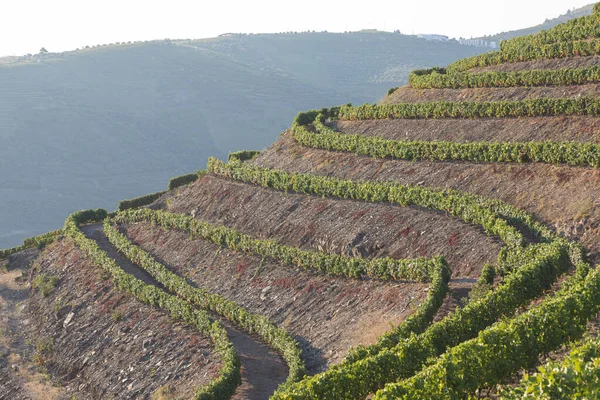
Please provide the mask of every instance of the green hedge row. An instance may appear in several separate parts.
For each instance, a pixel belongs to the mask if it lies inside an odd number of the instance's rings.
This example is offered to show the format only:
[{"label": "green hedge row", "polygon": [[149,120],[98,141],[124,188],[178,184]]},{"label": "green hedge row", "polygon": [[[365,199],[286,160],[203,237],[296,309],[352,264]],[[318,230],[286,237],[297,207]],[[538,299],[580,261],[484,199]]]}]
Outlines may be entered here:
[{"label": "green hedge row", "polygon": [[471,142],[463,143],[448,141],[415,141],[393,140],[356,134],[348,134],[337,132],[325,125],[317,118],[314,123],[317,132],[311,132],[303,126],[293,125],[292,133],[297,142],[304,146],[329,150],[342,151],[379,158],[391,158],[407,160],[459,161],[482,162],[539,162],[555,164],[563,164],[596,168],[600,167],[600,145],[591,143],[571,142]]},{"label": "green hedge row", "polygon": [[525,374],[518,386],[504,388],[499,392],[502,399],[522,399],[526,398],[548,400],[595,399],[600,398],[600,341],[597,337],[583,341],[575,347],[560,361],[550,361],[539,367],[537,372],[533,374]]},{"label": "green hedge row", "polygon": [[179,229],[189,233],[194,237],[198,237],[216,244],[233,250],[253,253],[260,256],[270,258],[286,264],[320,271],[328,274],[355,278],[359,278],[365,275],[375,278],[386,280],[409,280],[426,282],[430,280],[441,264],[445,265],[445,260],[440,257],[399,260],[388,257],[382,258],[368,259],[300,249],[295,247],[283,245],[274,240],[257,239],[251,236],[239,232],[233,229],[208,223],[183,214],[175,214],[159,210],[140,209],[126,212],[118,215],[117,221],[131,223],[144,221],[154,223],[168,229]]},{"label": "green hedge row", "polygon": [[[283,329],[275,326],[264,316],[251,313],[234,302],[228,300],[223,297],[189,285],[185,279],[174,273],[157,261],[149,254],[131,242],[106,220],[104,230],[111,244],[132,261],[148,272],[153,278],[167,289],[202,309],[212,311],[228,320],[241,329],[251,334],[255,334],[259,336],[281,354],[289,367],[288,384],[299,380],[305,375],[305,368],[297,342]],[[153,218],[151,210],[138,210],[119,214],[114,219],[114,223],[133,223],[143,221],[155,222],[161,218]],[[162,216],[168,219],[168,214]]]},{"label": "green hedge row", "polygon": [[[568,291],[550,297],[537,306],[510,320],[500,322],[480,333],[477,338],[465,342],[453,348],[437,360],[435,364],[425,369],[413,377],[403,382],[389,384],[375,395],[375,399],[462,398],[480,388],[492,386],[510,378],[515,372],[522,368],[532,368],[537,364],[540,355],[548,353],[566,343],[579,337],[585,332],[588,321],[595,317],[600,310],[600,270],[596,269],[589,273],[585,280],[571,279],[577,281]],[[599,378],[596,374],[596,386]]]},{"label": "green hedge row", "polygon": [[558,244],[544,244],[529,247],[522,255],[522,262],[505,280],[503,284],[494,290],[487,293],[482,299],[470,302],[468,305],[429,327],[424,333],[388,343],[383,342],[351,353],[347,361],[325,372],[306,379],[294,385],[278,399],[350,399],[363,398],[381,388],[387,383],[409,378],[449,349],[477,336],[481,331],[503,317],[510,317],[519,307],[523,307],[549,289],[558,276],[567,271],[570,264],[562,246]]},{"label": "green hedge row", "polygon": [[[426,298],[415,313],[409,317],[397,327],[385,335],[380,341],[381,344],[390,344],[394,339],[397,343],[401,338],[407,337],[413,333],[420,333],[424,331],[431,322],[435,314],[443,302],[448,290],[448,284],[451,272],[443,258],[434,258],[435,262],[434,266],[430,272],[432,282]],[[199,230],[196,226],[198,221],[190,217],[158,211],[146,210],[137,210],[119,214],[115,220],[118,223],[135,223],[143,221],[147,222],[151,222],[167,229],[177,228],[194,235],[198,234]],[[235,249],[240,249],[236,245]]]},{"label": "green hedge row", "polygon": [[213,173],[244,182],[248,182],[277,190],[367,201],[374,202],[387,202],[394,203],[404,206],[414,205],[447,212],[461,219],[466,222],[481,225],[487,233],[499,236],[506,245],[513,247],[520,247],[525,243],[521,233],[493,211],[481,206],[480,200],[475,196],[466,196],[458,192],[450,190],[439,190],[416,186],[404,185],[393,182],[358,182],[308,174],[290,173],[284,171],[257,167],[239,163],[226,163],[211,157],[208,162],[208,170]]},{"label": "green hedge row", "polygon": [[[442,101],[422,103],[406,103],[375,105],[367,104],[355,107],[341,106],[337,114],[339,119],[346,120],[400,119],[424,119],[429,118],[433,119],[446,118],[466,119],[479,118],[506,118],[575,115],[589,115],[596,116],[600,115],[600,98],[580,97],[576,98],[544,98],[516,101],[470,102],[454,102]],[[307,116],[301,120],[310,120]]]},{"label": "green hedge row", "polygon": [[79,228],[79,224],[99,221],[106,217],[107,213],[103,210],[90,210],[75,213],[68,217],[65,223],[64,230],[65,235],[71,238],[90,260],[110,274],[112,280],[118,289],[130,293],[142,302],[161,308],[172,316],[198,328],[198,330],[209,335],[215,346],[216,351],[221,355],[223,364],[220,371],[220,375],[208,385],[201,388],[195,393],[195,398],[199,400],[220,399],[229,399],[241,381],[239,359],[232,344],[229,340],[225,330],[218,321],[212,322],[208,314],[204,311],[194,309],[186,301],[171,295],[152,285],[148,285],[122,270],[98,245],[95,241],[87,238]]},{"label": "green hedge row", "polygon": [[[551,242],[524,248],[515,245],[509,246],[502,256],[505,264],[513,264],[512,271],[501,287],[442,321],[431,326],[424,334],[400,342],[397,337],[384,338],[382,343],[354,351],[344,364],[294,385],[278,397],[283,399],[344,398],[360,398],[382,387],[384,383],[408,377],[427,363],[429,359],[443,353],[447,349],[475,336],[480,331],[494,322],[501,316],[507,316],[539,295],[554,282],[557,276],[582,257],[581,250],[576,246],[572,249],[566,241],[558,238],[520,211],[498,201],[483,199],[473,195],[461,195],[454,191],[446,191],[444,196],[436,197],[436,191],[419,187],[408,187],[394,183],[353,182],[304,174],[293,174],[234,163],[226,164],[214,159],[209,159],[209,171],[227,177],[280,190],[346,198],[397,203],[404,205],[413,204],[446,211],[467,221],[489,226],[484,220],[489,222],[500,215],[514,222],[529,225],[530,229]],[[486,214],[486,218],[475,217],[480,213]],[[403,196],[399,193],[402,188],[406,192]],[[488,227],[487,232],[495,233]]]},{"label": "green hedge row", "polygon": [[54,241],[62,232],[62,230],[55,230],[41,235],[25,239],[23,244],[12,248],[0,250],[0,260],[4,260],[13,254],[27,249],[35,247],[41,249]]},{"label": "green hedge row", "polygon": [[237,160],[241,162],[251,160],[257,156],[260,152],[261,151],[253,150],[244,150],[240,151],[229,153],[228,160],[229,161]]},{"label": "green hedge row", "polygon": [[529,87],[538,86],[559,86],[580,85],[600,82],[600,65],[591,67],[571,69],[567,68],[550,70],[533,70],[508,72],[496,71],[476,73],[462,72],[446,73],[445,69],[413,71],[409,76],[409,85],[415,89],[441,89],[448,88],[452,89],[473,88],[493,88],[525,86]]},{"label": "green hedge row", "polygon": [[149,194],[132,199],[127,200],[123,200],[119,202],[117,210],[120,211],[124,211],[124,210],[137,208],[148,205],[159,199],[163,195],[168,191],[162,191],[155,193]]},{"label": "green hedge row", "polygon": [[170,180],[168,187],[169,190],[173,190],[179,187],[186,185],[195,181],[198,179],[198,173],[189,173],[191,174],[186,174],[181,176],[175,177]]},{"label": "green hedge row", "polygon": [[457,61],[447,67],[448,72],[463,72],[474,68],[483,67],[508,63],[546,59],[552,59],[581,56],[594,56],[600,54],[600,40],[596,39],[592,39],[587,41],[560,42],[536,46],[528,45],[513,48],[502,51],[491,52],[468,58]]}]

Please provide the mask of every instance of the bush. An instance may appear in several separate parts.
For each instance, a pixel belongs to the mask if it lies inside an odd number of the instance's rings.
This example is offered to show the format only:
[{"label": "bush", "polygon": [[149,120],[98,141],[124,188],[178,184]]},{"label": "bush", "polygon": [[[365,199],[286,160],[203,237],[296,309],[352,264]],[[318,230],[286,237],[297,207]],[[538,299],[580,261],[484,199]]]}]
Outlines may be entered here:
[{"label": "bush", "polygon": [[251,160],[257,156],[260,152],[261,151],[251,150],[242,150],[244,151],[239,151],[231,153],[229,153],[228,160],[229,161],[237,160],[241,162]]},{"label": "bush", "polygon": [[179,187],[186,185],[195,181],[199,178],[197,173],[191,173],[189,174],[188,174],[172,178],[169,183],[168,188],[169,190],[173,190]]},{"label": "bush", "polygon": [[31,287],[34,289],[39,289],[43,296],[46,297],[55,289],[58,282],[59,278],[55,276],[51,276],[44,274],[39,274],[32,280]]},{"label": "bush", "polygon": [[120,200],[118,207],[118,211],[123,211],[129,209],[137,208],[148,205],[159,199],[163,195],[168,191],[162,191],[155,193],[149,194],[132,199],[126,200]]}]

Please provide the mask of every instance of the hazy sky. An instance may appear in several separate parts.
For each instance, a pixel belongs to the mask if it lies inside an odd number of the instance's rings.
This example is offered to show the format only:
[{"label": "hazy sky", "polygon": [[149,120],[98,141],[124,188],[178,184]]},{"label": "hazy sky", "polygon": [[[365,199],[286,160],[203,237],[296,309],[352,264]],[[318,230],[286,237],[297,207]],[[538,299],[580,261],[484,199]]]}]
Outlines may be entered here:
[{"label": "hazy sky", "polygon": [[345,1],[303,0],[299,1],[273,0],[202,1],[182,0],[2,0],[0,8],[0,55],[17,55],[37,52],[43,45],[50,51],[64,51],[87,45],[137,40],[195,38],[212,37],[225,32],[273,32],[315,30],[342,31],[369,28],[392,31],[398,29],[404,33],[437,33],[455,37],[481,36],[530,26],[559,15],[570,9],[593,3],[589,0],[440,0],[420,1],[393,0]]}]

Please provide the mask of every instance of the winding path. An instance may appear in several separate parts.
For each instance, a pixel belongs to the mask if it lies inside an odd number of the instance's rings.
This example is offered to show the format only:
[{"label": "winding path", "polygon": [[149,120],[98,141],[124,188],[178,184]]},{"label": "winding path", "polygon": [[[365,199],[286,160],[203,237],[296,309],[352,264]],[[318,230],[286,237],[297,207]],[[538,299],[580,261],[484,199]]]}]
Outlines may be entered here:
[{"label": "winding path", "polygon": [[[288,367],[280,356],[271,348],[252,336],[238,330],[226,321],[221,320],[228,333],[228,336],[240,358],[242,382],[232,399],[237,400],[247,399],[252,400],[262,400],[267,399],[274,393],[278,386],[286,380],[288,373]],[[151,275],[127,259],[113,247],[104,233],[102,224],[89,224],[81,227],[82,232],[90,239],[96,241],[100,248],[106,252],[110,258],[114,259],[123,270],[139,279],[145,283],[165,289],[153,279]]]}]

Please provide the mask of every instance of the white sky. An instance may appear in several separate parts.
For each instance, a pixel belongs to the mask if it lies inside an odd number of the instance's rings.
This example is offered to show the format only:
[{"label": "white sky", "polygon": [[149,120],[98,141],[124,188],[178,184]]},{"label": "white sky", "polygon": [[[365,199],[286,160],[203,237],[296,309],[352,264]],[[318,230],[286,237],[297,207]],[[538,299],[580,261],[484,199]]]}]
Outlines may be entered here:
[{"label": "white sky", "polygon": [[455,37],[474,37],[532,26],[564,13],[569,9],[590,4],[593,0],[440,0],[421,1],[391,0],[303,0],[294,2],[283,0],[224,0],[218,1],[162,0],[0,0],[0,56],[36,53],[43,45],[50,51],[63,51],[89,45],[135,40],[202,38],[211,37],[227,32],[257,33],[310,30],[335,32],[371,28],[392,31],[398,29],[404,33],[437,33]]}]

